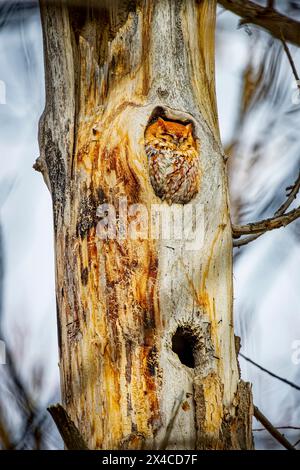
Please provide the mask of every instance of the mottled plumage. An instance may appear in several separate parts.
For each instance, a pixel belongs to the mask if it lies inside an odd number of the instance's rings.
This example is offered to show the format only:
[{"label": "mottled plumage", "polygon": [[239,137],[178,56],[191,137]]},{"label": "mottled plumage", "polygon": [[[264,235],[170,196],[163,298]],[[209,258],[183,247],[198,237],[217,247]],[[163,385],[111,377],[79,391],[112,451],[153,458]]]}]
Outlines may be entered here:
[{"label": "mottled plumage", "polygon": [[191,123],[186,125],[164,120],[160,118],[147,128],[145,135],[145,149],[148,157],[150,178],[152,186],[156,195],[169,204],[175,203],[184,204],[188,203],[198,191],[200,177],[199,156],[196,142],[193,136]]}]

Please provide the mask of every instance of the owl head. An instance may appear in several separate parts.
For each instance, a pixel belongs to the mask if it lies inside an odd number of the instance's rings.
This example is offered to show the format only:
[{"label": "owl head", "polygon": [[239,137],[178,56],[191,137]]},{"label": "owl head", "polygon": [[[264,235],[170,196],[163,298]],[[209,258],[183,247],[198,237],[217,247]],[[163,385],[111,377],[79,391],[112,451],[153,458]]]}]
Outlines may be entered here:
[{"label": "owl head", "polygon": [[145,137],[148,142],[158,146],[161,148],[165,148],[173,150],[179,149],[183,151],[193,148],[196,148],[196,145],[192,130],[192,123],[182,124],[175,122],[165,120],[161,118],[159,118],[147,128],[146,132]]}]

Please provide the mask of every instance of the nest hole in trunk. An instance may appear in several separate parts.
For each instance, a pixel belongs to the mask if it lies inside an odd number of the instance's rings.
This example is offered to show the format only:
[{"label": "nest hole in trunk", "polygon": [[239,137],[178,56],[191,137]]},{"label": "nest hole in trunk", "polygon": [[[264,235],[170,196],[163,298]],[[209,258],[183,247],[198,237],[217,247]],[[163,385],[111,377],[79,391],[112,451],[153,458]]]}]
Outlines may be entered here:
[{"label": "nest hole in trunk", "polygon": [[188,327],[184,327],[180,326],[173,335],[172,340],[172,351],[177,354],[181,363],[190,368],[195,368],[195,352],[198,341],[198,339],[192,329]]}]

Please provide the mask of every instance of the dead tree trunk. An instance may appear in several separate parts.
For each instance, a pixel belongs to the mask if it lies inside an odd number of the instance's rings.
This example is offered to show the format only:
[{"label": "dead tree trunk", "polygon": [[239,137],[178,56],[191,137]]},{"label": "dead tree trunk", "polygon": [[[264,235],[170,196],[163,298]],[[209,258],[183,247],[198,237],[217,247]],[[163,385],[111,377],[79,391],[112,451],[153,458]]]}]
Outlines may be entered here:
[{"label": "dead tree trunk", "polygon": [[[42,171],[53,198],[56,257],[57,314],[62,396],[66,409],[90,448],[248,449],[252,447],[252,406],[250,386],[239,379],[232,315],[232,240],[228,204],[226,171],[219,136],[214,77],[214,35],[216,6],[214,0],[102,1],[82,2],[81,6],[41,0],[41,15],[43,28],[46,82],[46,107],[40,123],[40,157],[35,165]],[[159,117],[178,123],[191,123],[199,151],[201,180],[198,193],[189,203],[169,205],[153,192],[143,137],[148,125]],[[171,227],[175,220],[175,235],[163,233]],[[161,225],[155,213],[162,212]]]}]

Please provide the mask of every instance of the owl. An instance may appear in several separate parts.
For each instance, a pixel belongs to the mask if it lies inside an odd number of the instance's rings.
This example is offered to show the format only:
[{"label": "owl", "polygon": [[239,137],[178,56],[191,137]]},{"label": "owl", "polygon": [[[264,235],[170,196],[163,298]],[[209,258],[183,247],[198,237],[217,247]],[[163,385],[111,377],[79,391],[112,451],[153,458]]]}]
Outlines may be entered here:
[{"label": "owl", "polygon": [[148,126],[145,133],[145,149],[148,159],[150,179],[154,191],[157,196],[170,205],[173,203],[184,204],[188,203],[194,196],[198,192],[200,179],[200,174],[199,155],[196,142],[192,132],[192,124],[181,124],[177,122],[173,122],[158,118],[158,120]]}]

